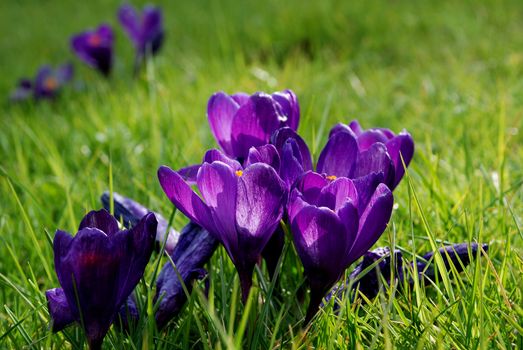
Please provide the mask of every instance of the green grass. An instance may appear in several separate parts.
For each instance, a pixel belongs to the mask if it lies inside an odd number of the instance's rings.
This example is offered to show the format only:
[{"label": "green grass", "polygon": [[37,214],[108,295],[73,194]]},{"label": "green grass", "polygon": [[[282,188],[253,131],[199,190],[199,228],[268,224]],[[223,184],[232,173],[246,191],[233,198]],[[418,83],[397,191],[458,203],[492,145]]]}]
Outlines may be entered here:
[{"label": "green grass", "polygon": [[[132,47],[118,26],[117,33],[117,59],[113,79],[106,81],[72,58],[68,46],[68,35],[105,21],[116,25],[115,13],[119,1],[66,2],[50,0],[44,2],[4,1],[0,4],[0,99],[7,95],[19,77],[33,74],[42,63],[56,64],[69,59],[76,61],[76,82],[55,101],[15,106],[1,103],[0,135],[0,348],[79,348],[86,344],[78,326],[54,335],[48,329],[49,318],[44,295],[46,289],[58,286],[53,264],[52,238],[57,227],[73,232],[86,211],[100,208],[99,195],[109,187],[110,166],[115,190],[169,216],[172,206],[160,189],[155,173],[161,163],[175,168],[199,161],[207,148],[216,147],[206,121],[206,101],[214,91],[270,91],[291,88],[297,93],[303,113],[299,130],[318,156],[332,124],[358,118],[364,127],[381,126],[397,131],[407,128],[416,140],[416,152],[408,174],[394,193],[397,206],[389,226],[377,245],[400,246],[409,259],[445,242],[475,241],[489,243],[489,252],[460,275],[429,285],[416,284],[413,288],[394,286],[369,303],[343,301],[337,316],[328,305],[307,329],[301,329],[304,313],[301,264],[289,245],[281,270],[282,302],[270,297],[271,286],[263,267],[256,274],[254,292],[246,307],[240,303],[237,276],[224,250],[220,248],[209,264],[210,299],[203,298],[203,283],[198,283],[181,315],[165,331],[158,333],[147,317],[128,336],[111,330],[105,341],[106,348],[326,348],[486,348],[505,349],[523,347],[523,236],[522,229],[523,138],[523,4],[519,1],[305,1],[222,1],[164,2],[167,36],[164,50],[135,81],[132,77]],[[149,284],[154,267],[152,262],[139,289],[142,295],[154,294],[154,285]],[[176,213],[174,225],[179,230],[187,220]]]}]

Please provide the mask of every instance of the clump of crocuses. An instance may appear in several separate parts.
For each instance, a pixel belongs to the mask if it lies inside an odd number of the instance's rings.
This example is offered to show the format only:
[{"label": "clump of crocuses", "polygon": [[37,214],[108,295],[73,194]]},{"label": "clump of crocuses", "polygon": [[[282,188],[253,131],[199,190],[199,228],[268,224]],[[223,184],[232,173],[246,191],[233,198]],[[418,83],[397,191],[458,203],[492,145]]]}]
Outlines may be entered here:
[{"label": "clump of crocuses", "polygon": [[[158,171],[158,177],[163,190],[176,207],[194,222],[205,228],[223,244],[238,272],[241,283],[243,301],[247,299],[252,283],[252,273],[263,249],[274,232],[283,215],[288,189],[275,170],[268,164],[255,162],[244,167],[237,161],[229,158],[217,150],[211,150],[204,158],[204,162],[198,171],[196,181],[199,190],[205,202],[191,189],[180,174],[163,165]],[[272,153],[277,154],[275,148]]]},{"label": "clump of crocuses", "polygon": [[130,4],[123,4],[118,11],[118,18],[123,28],[133,43],[136,49],[135,64],[135,69],[138,69],[139,65],[147,55],[155,55],[160,49],[163,43],[165,33],[164,33],[162,12],[158,7],[149,5],[145,6],[141,14]]},{"label": "clump of crocuses", "polygon": [[74,72],[72,64],[67,63],[54,68],[48,65],[42,66],[38,71],[34,79],[30,79],[24,78],[20,80],[16,88],[10,95],[10,101],[17,102],[33,98],[37,100],[44,99],[51,99],[56,97],[62,89],[63,85],[71,80]]},{"label": "clump of crocuses", "polygon": [[130,230],[120,230],[116,219],[103,209],[99,211],[91,211],[85,216],[80,224],[78,233],[74,237],[63,231],[57,229],[53,243],[55,268],[61,288],[51,289],[46,292],[53,331],[58,331],[75,321],[83,326],[90,349],[100,349],[103,340],[117,313],[142,277],[154,248],[157,225],[156,219],[153,213],[147,214]]},{"label": "clump of crocuses", "polygon": [[107,24],[103,24],[93,30],[88,30],[73,36],[71,39],[71,48],[80,60],[92,67],[96,69],[105,76],[109,76],[110,75],[113,63],[113,45],[114,37],[112,28]]}]

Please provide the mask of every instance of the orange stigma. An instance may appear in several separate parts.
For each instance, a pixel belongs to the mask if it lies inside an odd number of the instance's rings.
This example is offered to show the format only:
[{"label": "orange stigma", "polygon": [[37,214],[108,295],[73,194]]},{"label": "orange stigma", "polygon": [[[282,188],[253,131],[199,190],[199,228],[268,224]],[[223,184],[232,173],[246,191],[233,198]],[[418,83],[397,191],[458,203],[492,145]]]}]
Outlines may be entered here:
[{"label": "orange stigma", "polygon": [[332,181],[336,179],[337,177],[333,175],[329,175],[331,176],[326,176],[326,179],[330,181]]},{"label": "orange stigma", "polygon": [[43,84],[46,89],[49,90],[55,90],[58,86],[58,82],[56,78],[51,76],[45,79]]},{"label": "orange stigma", "polygon": [[235,174],[239,177],[241,177],[243,175],[243,171],[242,170],[239,170],[235,171]]},{"label": "orange stigma", "polygon": [[97,47],[98,45],[99,47],[101,43],[101,39],[99,35],[97,34],[92,34],[88,37],[88,41],[89,45]]}]

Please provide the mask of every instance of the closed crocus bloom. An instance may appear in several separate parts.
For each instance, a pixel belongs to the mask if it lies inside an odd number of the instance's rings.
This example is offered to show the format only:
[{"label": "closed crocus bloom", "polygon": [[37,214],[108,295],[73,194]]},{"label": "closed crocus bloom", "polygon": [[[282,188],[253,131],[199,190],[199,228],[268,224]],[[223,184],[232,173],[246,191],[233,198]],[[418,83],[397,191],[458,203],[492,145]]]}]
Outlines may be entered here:
[{"label": "closed crocus bloom", "polygon": [[330,137],[334,137],[335,134],[352,132],[356,137],[358,149],[360,154],[381,154],[383,147],[380,145],[384,145],[391,159],[394,171],[390,171],[390,179],[387,183],[392,190],[398,185],[403,176],[405,171],[401,158],[402,156],[406,167],[409,165],[414,153],[414,142],[411,135],[405,130],[396,135],[391,130],[384,128],[372,128],[367,130],[363,130],[357,120],[353,120],[348,126],[340,123],[333,127],[330,133]]},{"label": "closed crocus bloom", "polygon": [[350,179],[322,175],[308,171],[296,184],[296,188],[292,191],[287,208],[296,250],[303,264],[305,273],[311,288],[311,300],[308,308],[306,320],[309,321],[316,312],[321,301],[326,293],[341,276],[346,268],[365,253],[383,233],[390,219],[393,203],[393,197],[391,191],[385,184],[376,182],[370,175],[357,182]]},{"label": "closed crocus bloom", "polygon": [[78,233],[74,237],[63,231],[57,230],[53,243],[55,268],[61,287],[47,291],[46,295],[54,331],[58,331],[75,321],[83,325],[90,349],[99,349],[106,334],[114,318],[141,278],[154,248],[157,222],[153,213],[146,214],[131,230],[119,230],[118,221],[103,209],[88,213],[81,222]]},{"label": "closed crocus bloom", "polygon": [[223,244],[239,274],[242,288],[242,295],[244,302],[248,295],[252,282],[252,273],[262,251],[281,220],[288,192],[287,187],[272,167],[264,163],[254,163],[244,168],[237,162],[228,158],[216,150],[212,150],[207,158],[213,162],[204,162],[198,171],[196,183],[203,200],[191,189],[180,174],[165,166],[159,167],[158,174],[160,183],[165,193],[175,206],[194,222],[206,229]]},{"label": "closed crocus bloom", "polygon": [[71,42],[72,49],[77,56],[88,65],[100,71],[103,75],[108,76],[111,72],[113,60],[113,30],[108,24],[102,24],[97,29],[85,31],[72,37]]},{"label": "closed crocus bloom", "polygon": [[221,148],[228,156],[242,160],[247,156],[250,148],[264,145],[268,143],[273,132],[282,127],[287,126],[294,130],[298,128],[300,113],[299,105],[295,94],[290,89],[282,92],[277,92],[270,95],[262,92],[258,92],[250,96],[243,93],[228,95],[223,92],[216,93],[209,99],[207,113],[210,126],[213,134]]},{"label": "closed crocus bloom", "polygon": [[164,33],[162,13],[159,7],[151,6],[145,6],[142,13],[138,13],[132,5],[128,4],[123,4],[118,11],[118,18],[123,28],[133,43],[137,51],[137,60],[141,60],[148,52],[153,55],[158,52],[162,45],[164,37]]}]

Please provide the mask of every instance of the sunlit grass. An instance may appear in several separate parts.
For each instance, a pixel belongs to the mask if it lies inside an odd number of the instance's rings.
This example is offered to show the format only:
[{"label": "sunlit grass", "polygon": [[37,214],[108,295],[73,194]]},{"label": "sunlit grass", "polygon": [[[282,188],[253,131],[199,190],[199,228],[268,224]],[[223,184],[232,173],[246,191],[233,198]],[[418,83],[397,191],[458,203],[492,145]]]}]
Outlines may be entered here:
[{"label": "sunlit grass", "polygon": [[[472,241],[488,243],[490,250],[458,276],[450,270],[441,281],[388,286],[374,301],[342,299],[337,314],[329,303],[307,328],[302,324],[307,300],[301,266],[292,245],[287,246],[277,284],[269,280],[263,265],[255,274],[255,286],[247,305],[241,305],[236,271],[222,247],[208,265],[209,291],[205,298],[205,281],[198,281],[183,311],[164,331],[158,332],[147,316],[127,335],[111,329],[105,341],[106,348],[308,348],[523,348],[523,264],[522,201],[523,35],[523,7],[518,1],[444,2],[373,1],[355,2],[320,1],[252,2],[204,1],[163,3],[168,30],[165,49],[136,79],[132,78],[132,48],[120,29],[117,33],[117,61],[112,80],[106,81],[76,61],[76,82],[54,102],[12,106],[3,103],[0,126],[0,348],[81,348],[86,342],[78,326],[55,335],[50,332],[44,290],[58,286],[53,264],[52,238],[57,227],[74,233],[85,212],[102,207],[98,197],[112,185],[114,190],[170,217],[172,206],[159,187],[155,172],[162,163],[176,168],[198,162],[207,148],[216,147],[206,121],[206,101],[213,92],[295,90],[303,110],[299,129],[317,158],[332,124],[358,118],[364,127],[383,126],[398,131],[406,127],[416,140],[416,152],[408,173],[394,193],[397,206],[390,224],[377,245],[395,246],[410,260],[445,243]],[[20,76],[32,75],[40,64],[74,60],[68,49],[68,35],[106,20],[116,26],[115,11],[120,2],[61,2],[54,0],[42,3],[5,1],[0,4],[0,71],[0,99],[7,95]],[[151,312],[149,299],[154,293],[155,254],[138,289],[143,316]],[[177,212],[172,223],[179,230],[188,221]]]}]

